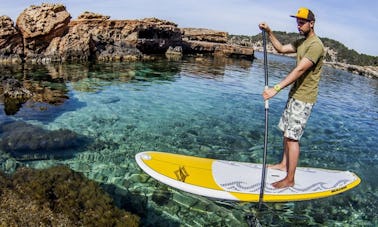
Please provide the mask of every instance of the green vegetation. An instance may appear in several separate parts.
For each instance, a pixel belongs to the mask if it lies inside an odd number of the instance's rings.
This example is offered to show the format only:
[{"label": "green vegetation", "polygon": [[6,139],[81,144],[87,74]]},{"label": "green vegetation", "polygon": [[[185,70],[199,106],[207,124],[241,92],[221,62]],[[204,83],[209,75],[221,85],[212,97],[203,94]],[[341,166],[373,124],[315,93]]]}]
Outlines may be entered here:
[{"label": "green vegetation", "polygon": [[[321,38],[325,47],[335,52],[335,56],[331,56],[330,52],[327,53],[326,58],[327,61],[331,61],[333,59],[338,62],[345,63],[353,65],[366,66],[378,66],[378,56],[371,56],[364,54],[358,54],[355,50],[349,49],[346,46],[339,42],[328,38]],[[262,38],[260,34],[252,36],[238,35],[229,35],[229,42],[236,44],[247,46],[252,46],[254,43],[261,42]],[[290,43],[294,41],[300,37],[298,33],[290,33],[275,31],[276,37],[283,43]]]}]

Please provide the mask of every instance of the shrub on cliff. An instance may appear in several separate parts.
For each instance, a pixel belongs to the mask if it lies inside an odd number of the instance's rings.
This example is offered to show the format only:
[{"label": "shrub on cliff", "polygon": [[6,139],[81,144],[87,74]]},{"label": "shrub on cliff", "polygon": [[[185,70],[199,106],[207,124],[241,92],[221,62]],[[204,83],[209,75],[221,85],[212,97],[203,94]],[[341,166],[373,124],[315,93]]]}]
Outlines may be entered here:
[{"label": "shrub on cliff", "polygon": [[10,179],[0,175],[0,224],[5,223],[20,225],[55,225],[104,226],[139,226],[139,217],[118,208],[114,206],[112,199],[94,182],[87,179],[80,173],[75,172],[64,166],[58,166],[43,170],[37,170],[26,168],[20,168]]}]

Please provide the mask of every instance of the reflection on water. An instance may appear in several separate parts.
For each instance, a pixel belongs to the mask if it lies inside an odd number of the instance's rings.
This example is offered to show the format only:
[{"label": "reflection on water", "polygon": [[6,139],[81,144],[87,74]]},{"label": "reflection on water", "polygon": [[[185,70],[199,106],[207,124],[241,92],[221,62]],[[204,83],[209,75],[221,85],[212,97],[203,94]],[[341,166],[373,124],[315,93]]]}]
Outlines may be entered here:
[{"label": "reflection on water", "polygon": [[[4,79],[17,79],[23,87],[33,95],[19,104],[17,109],[10,114],[4,111],[0,113],[0,163],[3,171],[12,172],[16,166],[23,165],[40,168],[58,164],[65,164],[93,179],[104,184],[104,188],[117,199],[117,204],[141,215],[145,225],[155,225],[176,226],[180,223],[192,226],[214,225],[219,226],[245,226],[259,222],[264,226],[320,225],[328,226],[343,225],[377,225],[377,186],[376,177],[378,151],[376,147],[378,110],[377,81],[326,67],[323,74],[319,99],[303,137],[300,165],[350,170],[362,177],[362,183],[355,189],[333,197],[311,201],[267,204],[263,211],[258,211],[256,204],[235,203],[216,201],[182,192],[160,184],[143,173],[135,163],[134,156],[139,151],[154,150],[231,160],[254,162],[262,162],[264,119],[264,107],[261,95],[264,84],[264,75],[261,57],[258,52],[255,62],[217,58],[186,58],[181,61],[160,60],[155,62],[147,62],[51,65],[47,66],[27,66],[15,68],[4,68]],[[282,141],[276,126],[287,97],[287,89],[270,101],[270,117],[268,163],[279,161]],[[295,65],[293,59],[269,55],[269,84],[275,84]],[[8,105],[3,94],[0,104],[3,110]],[[71,141],[70,147],[65,147],[61,141]],[[30,135],[34,135],[32,142],[24,143]],[[17,147],[13,146],[15,138],[19,138]],[[52,137],[60,137],[56,144]],[[6,90],[3,82],[0,91]],[[63,155],[53,155],[58,151]]]}]

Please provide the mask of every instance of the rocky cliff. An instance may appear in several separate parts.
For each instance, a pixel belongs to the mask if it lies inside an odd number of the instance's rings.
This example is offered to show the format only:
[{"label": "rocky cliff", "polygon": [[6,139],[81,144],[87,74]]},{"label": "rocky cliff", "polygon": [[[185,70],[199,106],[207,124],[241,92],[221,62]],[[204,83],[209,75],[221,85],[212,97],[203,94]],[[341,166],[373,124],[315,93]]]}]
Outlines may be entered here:
[{"label": "rocky cliff", "polygon": [[124,60],[139,60],[149,58],[155,54],[164,54],[169,50],[167,54],[181,55],[186,54],[206,54],[231,57],[253,58],[253,48],[236,45],[228,44],[227,39],[228,33],[206,29],[180,28],[175,23],[155,18],[150,18],[139,20],[110,20],[111,17],[89,12],[83,12],[76,20],[72,20],[64,5],[58,4],[43,4],[38,6],[31,6],[23,11],[18,17],[15,25],[9,17],[5,16],[0,17],[0,62],[36,62],[40,63],[97,60],[107,61]]}]

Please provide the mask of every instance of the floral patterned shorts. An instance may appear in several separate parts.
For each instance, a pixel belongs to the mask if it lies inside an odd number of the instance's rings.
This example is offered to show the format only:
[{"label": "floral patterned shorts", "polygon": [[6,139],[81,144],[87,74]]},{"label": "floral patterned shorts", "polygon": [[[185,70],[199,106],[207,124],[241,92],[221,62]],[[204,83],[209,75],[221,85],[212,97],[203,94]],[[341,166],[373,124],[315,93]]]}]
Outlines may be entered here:
[{"label": "floral patterned shorts", "polygon": [[307,103],[297,100],[293,98],[289,98],[284,111],[279,122],[278,126],[284,133],[284,137],[299,141],[303,133],[308,119],[311,113],[314,103]]}]

